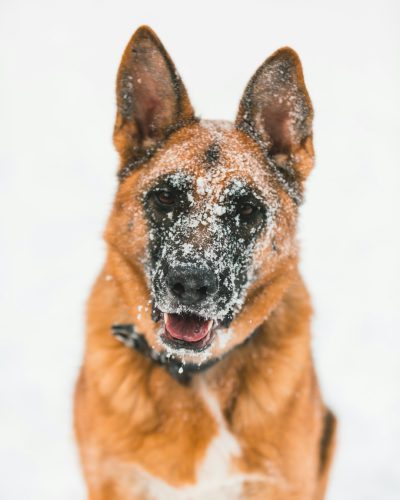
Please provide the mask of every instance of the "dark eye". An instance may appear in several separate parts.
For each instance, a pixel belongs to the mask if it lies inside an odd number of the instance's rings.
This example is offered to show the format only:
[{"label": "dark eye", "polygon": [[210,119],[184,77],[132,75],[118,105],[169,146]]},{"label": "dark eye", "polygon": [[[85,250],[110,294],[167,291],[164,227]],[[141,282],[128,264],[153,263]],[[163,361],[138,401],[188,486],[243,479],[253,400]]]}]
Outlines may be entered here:
[{"label": "dark eye", "polygon": [[243,217],[245,218],[249,218],[256,213],[257,209],[258,208],[254,205],[250,203],[246,202],[246,203],[241,204],[238,209],[239,214]]},{"label": "dark eye", "polygon": [[155,197],[158,203],[161,207],[169,208],[173,206],[176,202],[176,198],[173,192],[166,190],[162,190],[155,193]]}]

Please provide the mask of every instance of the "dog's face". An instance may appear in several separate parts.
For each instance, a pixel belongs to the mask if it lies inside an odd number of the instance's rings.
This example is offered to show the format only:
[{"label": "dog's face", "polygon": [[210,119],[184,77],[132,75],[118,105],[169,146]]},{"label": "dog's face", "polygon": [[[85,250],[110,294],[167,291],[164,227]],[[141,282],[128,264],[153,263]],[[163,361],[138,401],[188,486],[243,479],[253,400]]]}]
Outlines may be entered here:
[{"label": "dog's face", "polygon": [[291,49],[281,49],[264,63],[247,86],[235,124],[201,121],[195,118],[185,89],[169,57],[152,31],[142,27],[130,41],[122,59],[117,82],[118,108],[114,140],[121,157],[120,185],[106,235],[115,255],[113,274],[124,290],[135,324],[153,348],[167,351],[186,362],[200,363],[223,354],[246,339],[266,317],[290,282],[296,258],[295,231],[298,207],[302,197],[303,182],[312,166],[313,154],[311,135],[312,109],[304,84],[299,60]]}]

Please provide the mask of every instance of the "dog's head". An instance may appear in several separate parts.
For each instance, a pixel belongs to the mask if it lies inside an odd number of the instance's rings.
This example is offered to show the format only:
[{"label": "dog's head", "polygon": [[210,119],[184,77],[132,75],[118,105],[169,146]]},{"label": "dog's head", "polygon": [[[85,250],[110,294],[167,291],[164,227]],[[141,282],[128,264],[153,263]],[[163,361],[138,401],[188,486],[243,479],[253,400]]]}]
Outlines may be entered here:
[{"label": "dog's head", "polygon": [[123,56],[117,79],[117,114],[113,140],[120,155],[119,188],[106,233],[111,250],[110,267],[124,294],[134,322],[152,347],[159,350],[167,350],[184,361],[200,363],[212,357],[220,356],[245,340],[268,316],[293,278],[297,253],[295,234],[298,206],[302,199],[303,183],[313,164],[312,129],[312,107],[304,83],[300,62],[294,51],[288,48],[279,49],[258,69],[246,88],[235,123],[199,121],[195,116],[184,86],[171,60],[155,34],[146,26],[134,33]]}]

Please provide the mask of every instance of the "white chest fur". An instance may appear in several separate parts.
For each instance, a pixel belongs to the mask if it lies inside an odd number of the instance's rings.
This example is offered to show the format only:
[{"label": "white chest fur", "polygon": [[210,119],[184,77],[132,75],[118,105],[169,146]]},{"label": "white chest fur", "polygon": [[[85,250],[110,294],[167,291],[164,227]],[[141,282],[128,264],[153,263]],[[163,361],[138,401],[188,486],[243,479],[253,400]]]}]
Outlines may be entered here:
[{"label": "white chest fur", "polygon": [[172,488],[164,482],[152,477],[148,477],[147,490],[149,497],[155,500],[209,500],[213,499],[228,500],[239,499],[245,475],[234,473],[232,467],[232,458],[240,455],[240,447],[237,441],[226,427],[219,403],[214,395],[207,387],[205,383],[201,381],[198,386],[199,392],[216,422],[218,427],[218,433],[209,445],[203,462],[199,465],[196,484],[179,488]]},{"label": "white chest fur", "polygon": [[198,467],[196,484],[179,488],[174,488],[162,481],[143,472],[136,471],[135,477],[134,495],[146,493],[146,498],[157,500],[232,500],[240,499],[244,482],[255,480],[259,481],[260,477],[241,473],[234,470],[233,459],[240,456],[241,450],[238,442],[228,430],[218,401],[215,396],[208,388],[205,383],[201,382],[198,387],[200,394],[218,425],[218,433],[210,443],[203,461]]},{"label": "white chest fur", "polygon": [[200,382],[199,389],[201,395],[218,426],[218,434],[210,443],[204,460],[199,469],[198,474],[198,480],[199,484],[203,484],[214,485],[222,483],[231,482],[233,478],[232,463],[232,458],[240,456],[240,447],[238,442],[234,436],[228,430],[218,401],[215,396],[209,389],[204,382]]},{"label": "white chest fur", "polygon": [[228,430],[218,401],[215,396],[202,380],[198,387],[200,394],[214,418],[218,428],[218,433],[210,443],[203,461],[200,465],[197,474],[197,482],[196,486],[191,487],[190,496],[187,496],[189,491],[186,491],[186,498],[197,499],[209,498],[218,494],[218,498],[234,499],[239,498],[242,484],[244,480],[244,476],[234,472],[232,462],[233,458],[240,456],[240,447],[238,442],[232,434]]},{"label": "white chest fur", "polygon": [[[244,474],[234,468],[234,459],[241,456],[241,449],[237,440],[228,429],[218,401],[214,394],[200,378],[198,388],[200,395],[206,404],[218,427],[218,433],[209,444],[203,460],[198,466],[196,483],[192,485],[178,488],[172,487],[166,482],[150,474],[137,465],[118,462],[112,459],[102,463],[102,471],[93,470],[94,476],[108,477],[113,480],[117,479],[117,488],[127,500],[145,499],[150,500],[238,500],[243,498],[242,493],[244,484],[250,482],[258,482],[263,488],[270,478],[256,474]],[[127,491],[131,492],[130,496],[126,496]],[[90,475],[90,470],[85,471]]]}]

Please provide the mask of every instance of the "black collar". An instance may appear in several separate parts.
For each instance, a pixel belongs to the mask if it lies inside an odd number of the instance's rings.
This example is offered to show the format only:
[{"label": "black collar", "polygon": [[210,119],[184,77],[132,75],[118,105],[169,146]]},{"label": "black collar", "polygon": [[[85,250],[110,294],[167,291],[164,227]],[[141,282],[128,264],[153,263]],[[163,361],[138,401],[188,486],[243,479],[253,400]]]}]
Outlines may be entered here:
[{"label": "black collar", "polygon": [[159,352],[150,347],[143,334],[136,332],[133,324],[114,324],[112,327],[112,335],[126,346],[135,350],[155,363],[162,366],[179,382],[186,385],[191,381],[193,375],[206,370],[218,362],[221,358],[215,358],[207,362],[200,365],[194,364],[184,364],[173,356],[163,351]]}]

